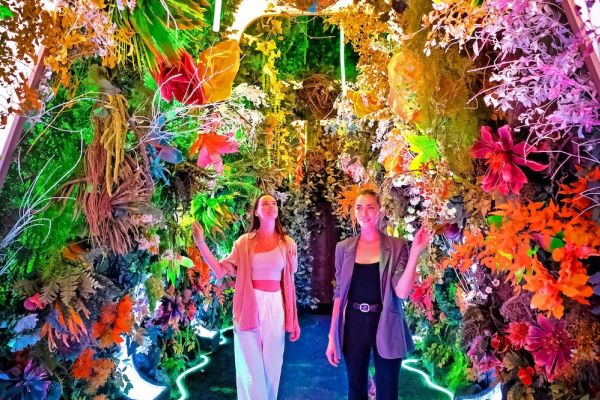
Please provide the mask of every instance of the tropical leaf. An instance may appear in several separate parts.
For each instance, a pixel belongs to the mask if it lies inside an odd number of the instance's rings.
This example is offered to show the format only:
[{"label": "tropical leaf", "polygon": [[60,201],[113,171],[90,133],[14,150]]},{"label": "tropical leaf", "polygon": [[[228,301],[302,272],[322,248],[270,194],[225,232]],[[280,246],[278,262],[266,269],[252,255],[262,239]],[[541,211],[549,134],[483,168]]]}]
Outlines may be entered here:
[{"label": "tropical leaf", "polygon": [[34,329],[38,321],[38,319],[37,314],[30,314],[26,316],[25,316],[18,320],[13,330],[16,333],[21,333],[24,331]]},{"label": "tropical leaf", "polygon": [[9,341],[8,346],[12,352],[15,352],[23,350],[36,344],[40,340],[40,336],[39,332],[35,332],[37,333],[29,334],[19,335],[13,338]]},{"label": "tropical leaf", "polygon": [[425,135],[418,135],[408,134],[404,137],[410,145],[410,151],[416,154],[414,158],[409,165],[409,169],[413,171],[419,171],[423,165],[429,162],[439,161],[440,157],[437,144],[434,138],[432,139]]}]

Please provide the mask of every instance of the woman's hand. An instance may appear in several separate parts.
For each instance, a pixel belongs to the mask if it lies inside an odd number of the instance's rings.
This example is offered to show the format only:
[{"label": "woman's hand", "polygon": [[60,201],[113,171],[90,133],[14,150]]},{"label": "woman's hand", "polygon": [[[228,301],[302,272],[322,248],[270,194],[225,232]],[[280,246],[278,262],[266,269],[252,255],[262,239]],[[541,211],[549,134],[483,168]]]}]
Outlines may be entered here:
[{"label": "woman's hand", "polygon": [[192,226],[192,232],[194,241],[197,245],[201,243],[204,243],[205,240],[204,235],[204,231],[201,225],[196,221],[195,220]]},{"label": "woman's hand", "polygon": [[419,253],[425,249],[425,248],[428,244],[430,239],[430,235],[428,229],[423,226],[421,226],[421,227],[416,233],[413,240],[412,247],[416,249]]},{"label": "woman's hand", "polygon": [[326,356],[329,362],[332,366],[337,367],[339,363],[339,358],[336,352],[335,344],[333,340],[329,340],[326,352]]},{"label": "woman's hand", "polygon": [[289,337],[290,339],[290,341],[294,342],[298,340],[300,337],[300,333],[301,331],[299,326],[296,326],[294,330],[291,332]]}]

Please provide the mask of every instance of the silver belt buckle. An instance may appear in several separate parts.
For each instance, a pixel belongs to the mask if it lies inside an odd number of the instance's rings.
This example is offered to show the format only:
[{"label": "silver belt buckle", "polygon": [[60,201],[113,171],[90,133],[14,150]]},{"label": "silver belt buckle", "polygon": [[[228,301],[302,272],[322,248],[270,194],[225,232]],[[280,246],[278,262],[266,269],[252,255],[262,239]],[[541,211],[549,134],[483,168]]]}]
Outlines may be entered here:
[{"label": "silver belt buckle", "polygon": [[370,305],[366,303],[361,303],[359,306],[359,310],[364,313],[365,313],[369,312],[370,308]]}]

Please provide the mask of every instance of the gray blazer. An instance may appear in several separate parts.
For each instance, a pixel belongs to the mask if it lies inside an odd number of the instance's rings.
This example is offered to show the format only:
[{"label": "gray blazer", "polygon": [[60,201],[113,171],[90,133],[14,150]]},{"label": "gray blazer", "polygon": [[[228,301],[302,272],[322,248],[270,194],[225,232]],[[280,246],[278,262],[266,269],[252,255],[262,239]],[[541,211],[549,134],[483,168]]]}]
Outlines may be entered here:
[{"label": "gray blazer", "polygon": [[[404,358],[410,351],[414,350],[414,344],[407,324],[404,318],[403,299],[397,296],[393,289],[399,280],[406,266],[408,259],[409,247],[403,239],[391,237],[380,232],[380,259],[379,268],[381,283],[381,293],[383,307],[378,325],[376,340],[377,349],[381,357],[389,359],[398,358]],[[334,291],[334,298],[340,298],[340,311],[338,320],[334,322],[337,326],[334,332],[334,340],[338,356],[342,356],[345,312],[348,300],[348,294],[354,267],[359,236],[355,236],[337,243],[335,258],[335,269],[336,287]]]}]

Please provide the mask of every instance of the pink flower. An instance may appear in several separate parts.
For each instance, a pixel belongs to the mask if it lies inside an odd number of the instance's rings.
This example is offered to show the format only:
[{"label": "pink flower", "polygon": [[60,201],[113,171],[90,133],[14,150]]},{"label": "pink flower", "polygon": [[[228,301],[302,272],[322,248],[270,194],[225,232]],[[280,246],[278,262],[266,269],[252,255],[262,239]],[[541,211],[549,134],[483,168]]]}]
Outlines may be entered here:
[{"label": "pink flower", "polygon": [[24,307],[29,311],[33,311],[40,310],[45,308],[47,304],[42,301],[40,293],[36,293],[28,298],[24,301]]},{"label": "pink flower", "polygon": [[549,319],[540,314],[537,318],[538,326],[530,326],[525,348],[533,354],[535,363],[539,366],[545,369],[548,380],[552,381],[555,376],[561,372],[568,366],[573,354],[577,341],[570,338],[566,330],[567,322],[561,320]]},{"label": "pink flower", "polygon": [[514,144],[511,129],[507,124],[499,128],[497,138],[493,133],[491,128],[487,126],[481,127],[481,139],[474,146],[471,153],[474,158],[486,158],[489,166],[483,181],[483,187],[484,191],[489,192],[495,189],[504,194],[511,192],[518,194],[524,184],[528,182],[526,177],[519,165],[526,166],[535,171],[541,171],[548,166],[527,159],[529,153],[538,151],[535,147],[523,142]]}]

